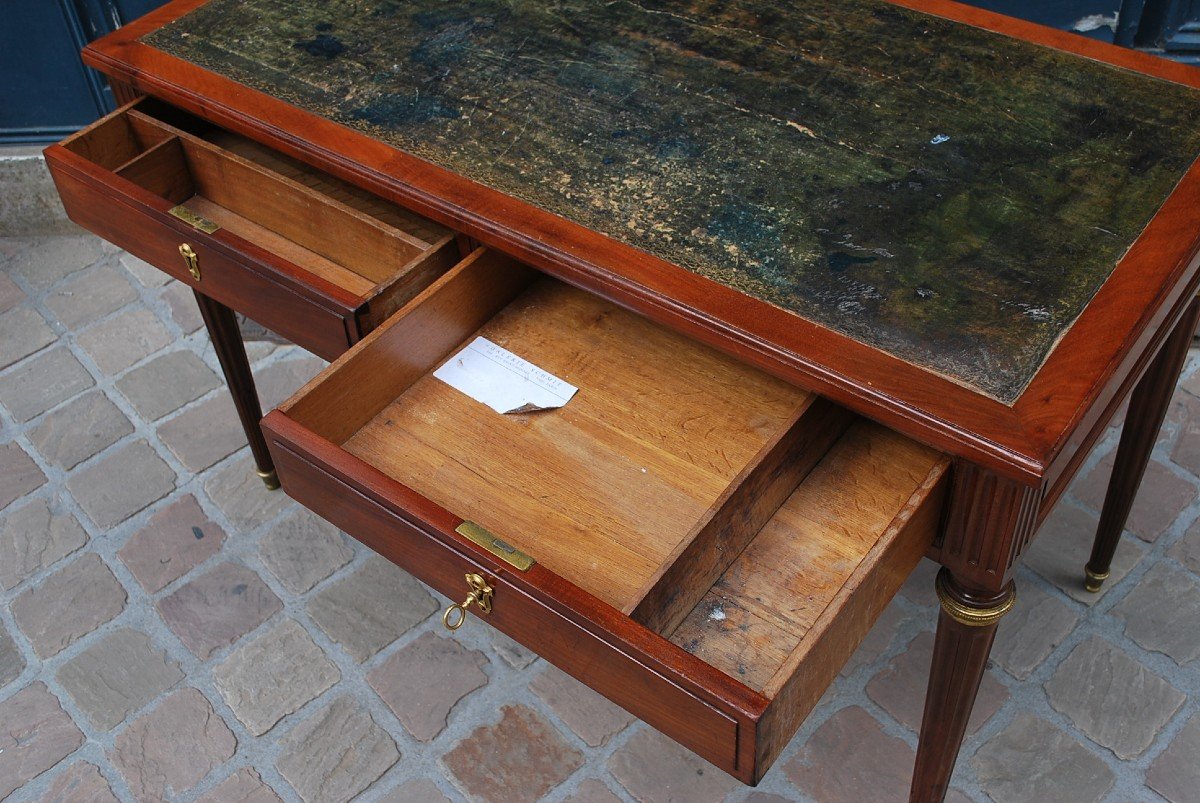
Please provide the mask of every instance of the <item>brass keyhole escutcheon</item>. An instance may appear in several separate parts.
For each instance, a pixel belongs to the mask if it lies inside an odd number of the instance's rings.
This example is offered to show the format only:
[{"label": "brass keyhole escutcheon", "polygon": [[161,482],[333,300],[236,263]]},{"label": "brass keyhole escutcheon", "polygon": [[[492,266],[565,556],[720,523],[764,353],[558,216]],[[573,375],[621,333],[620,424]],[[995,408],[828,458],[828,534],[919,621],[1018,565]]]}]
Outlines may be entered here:
[{"label": "brass keyhole escutcheon", "polygon": [[178,248],[179,252],[183,258],[191,276],[198,283],[201,279],[201,275],[198,255],[188,243],[183,243]]},{"label": "brass keyhole escutcheon", "polygon": [[442,620],[445,627],[452,631],[459,629],[466,620],[468,608],[474,603],[486,614],[490,613],[492,609],[492,599],[494,590],[481,575],[474,573],[467,573],[465,578],[470,590],[468,595],[462,604],[451,604],[443,614]]}]

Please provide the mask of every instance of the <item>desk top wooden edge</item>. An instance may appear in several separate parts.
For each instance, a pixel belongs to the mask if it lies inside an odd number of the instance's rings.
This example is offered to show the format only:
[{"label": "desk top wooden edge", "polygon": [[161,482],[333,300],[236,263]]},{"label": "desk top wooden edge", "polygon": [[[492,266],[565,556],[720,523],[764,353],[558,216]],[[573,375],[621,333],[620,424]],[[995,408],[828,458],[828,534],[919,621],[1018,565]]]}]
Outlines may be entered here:
[{"label": "desk top wooden edge", "polygon": [[[350,129],[146,45],[138,39],[202,5],[206,0],[177,0],[87,47],[84,60],[109,76],[367,188],[552,273],[824,395],[915,438],[1025,483],[1053,484],[1074,467],[1074,448],[1093,439],[1146,362],[1146,353],[1162,340],[1200,281],[1200,233],[1194,209],[1200,209],[1200,168],[1194,165],[1013,404],[1005,404],[950,379],[685,270],[663,260],[479,184]],[[889,0],[901,6],[1198,89],[1200,70],[945,0]]]}]

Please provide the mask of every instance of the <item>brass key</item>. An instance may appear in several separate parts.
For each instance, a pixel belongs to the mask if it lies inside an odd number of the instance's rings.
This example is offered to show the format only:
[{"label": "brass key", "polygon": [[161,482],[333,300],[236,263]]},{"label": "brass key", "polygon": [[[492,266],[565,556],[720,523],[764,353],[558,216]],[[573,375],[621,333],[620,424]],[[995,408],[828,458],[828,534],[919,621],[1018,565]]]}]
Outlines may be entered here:
[{"label": "brass key", "polygon": [[[443,614],[442,620],[445,627],[452,631],[459,629],[467,618],[467,611],[471,604],[476,604],[485,615],[492,611],[492,598],[494,590],[481,575],[474,573],[469,573],[464,576],[471,591],[463,603],[450,605]],[[456,619],[453,615],[457,611]]]}]

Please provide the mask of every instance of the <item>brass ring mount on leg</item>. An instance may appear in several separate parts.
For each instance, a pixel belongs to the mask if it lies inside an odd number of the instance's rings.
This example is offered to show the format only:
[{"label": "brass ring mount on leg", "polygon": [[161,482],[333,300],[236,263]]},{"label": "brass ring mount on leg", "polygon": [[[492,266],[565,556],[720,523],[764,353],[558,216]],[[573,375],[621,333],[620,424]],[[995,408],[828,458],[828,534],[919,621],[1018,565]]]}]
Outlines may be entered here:
[{"label": "brass ring mount on leg", "polygon": [[280,483],[275,468],[268,471],[260,470],[256,470],[256,474],[260,477],[268,490],[275,490],[281,488]]},{"label": "brass ring mount on leg", "polygon": [[1085,588],[1088,592],[1095,593],[1099,592],[1105,580],[1110,576],[1110,572],[1097,572],[1092,570],[1089,566],[1085,566]]},{"label": "brass ring mount on leg", "polygon": [[956,621],[964,625],[983,627],[995,624],[1012,608],[1016,600],[1015,586],[1010,585],[1007,594],[993,604],[986,606],[977,606],[969,604],[959,599],[950,586],[951,576],[949,571],[944,568],[938,573],[935,584],[936,593],[943,610]]}]

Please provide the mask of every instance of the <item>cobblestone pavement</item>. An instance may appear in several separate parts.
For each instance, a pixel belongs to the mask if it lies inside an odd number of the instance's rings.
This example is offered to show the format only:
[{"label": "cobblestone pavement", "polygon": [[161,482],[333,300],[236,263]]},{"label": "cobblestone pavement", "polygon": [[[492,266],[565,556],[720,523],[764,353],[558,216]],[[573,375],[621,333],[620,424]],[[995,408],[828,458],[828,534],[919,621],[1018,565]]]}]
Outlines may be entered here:
[{"label": "cobblestone pavement", "polygon": [[[438,623],[441,598],[258,482],[187,288],[89,236],[0,240],[0,774],[0,795],[19,800],[345,800],[435,801],[442,800],[659,801],[902,800],[907,790],[936,613],[932,566],[920,567],[757,791],[740,786],[503,637],[473,625],[448,638]],[[1032,549],[1019,575],[1020,603],[1003,625],[954,782],[954,801],[1200,800],[1200,384],[1199,358],[1192,356],[1105,593],[1088,596],[1078,585],[1117,437],[1111,430]],[[295,348],[253,343],[250,350],[267,408],[284,398],[323,364]]]}]

